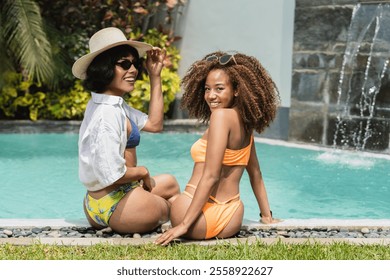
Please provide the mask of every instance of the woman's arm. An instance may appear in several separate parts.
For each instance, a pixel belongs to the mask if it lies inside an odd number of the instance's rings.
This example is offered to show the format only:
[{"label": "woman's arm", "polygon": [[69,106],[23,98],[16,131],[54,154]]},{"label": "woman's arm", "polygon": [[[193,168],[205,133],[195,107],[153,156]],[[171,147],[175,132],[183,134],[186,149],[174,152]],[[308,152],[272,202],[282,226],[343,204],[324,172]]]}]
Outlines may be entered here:
[{"label": "woman's arm", "polygon": [[154,179],[151,177],[149,172],[147,168],[143,166],[137,166],[135,167],[126,167],[126,172],[121,178],[114,182],[114,184],[118,184],[119,185],[128,183],[136,181],[142,180],[144,190],[150,191],[154,188],[155,184]]},{"label": "woman's arm", "polygon": [[211,116],[207,139],[208,143],[206,153],[206,159],[203,173],[196,190],[194,196],[182,222],[177,226],[167,231],[160,237],[156,241],[157,244],[167,245],[172,240],[186,233],[190,227],[197,219],[201,213],[203,207],[207,201],[212,190],[219,183],[224,153],[227,146],[229,133],[230,132],[229,123],[226,118],[227,110],[216,110]]},{"label": "woman's arm", "polygon": [[153,132],[159,132],[163,129],[164,109],[164,103],[162,91],[161,76],[161,72],[163,68],[163,63],[166,55],[166,51],[158,48],[153,48],[152,50],[148,51],[147,55],[146,66],[149,76],[150,80],[150,100],[148,112],[148,119],[143,129],[144,131]]},{"label": "woman's arm", "polygon": [[268,224],[269,223],[279,222],[279,220],[274,220],[272,217],[266,190],[260,167],[258,160],[254,143],[252,144],[251,151],[250,159],[246,169],[248,173],[251,185],[253,191],[260,209],[261,216],[261,222]]}]

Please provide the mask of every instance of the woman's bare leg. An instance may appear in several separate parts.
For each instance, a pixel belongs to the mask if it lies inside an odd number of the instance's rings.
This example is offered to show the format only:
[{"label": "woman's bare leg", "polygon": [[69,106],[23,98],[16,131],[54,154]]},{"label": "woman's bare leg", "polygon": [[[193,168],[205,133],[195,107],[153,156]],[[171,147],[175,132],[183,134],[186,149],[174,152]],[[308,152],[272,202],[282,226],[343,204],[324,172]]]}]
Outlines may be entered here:
[{"label": "woman's bare leg", "polygon": [[109,224],[114,231],[121,233],[139,233],[148,232],[154,230],[155,228],[169,220],[170,204],[165,199],[147,191],[142,188],[138,187],[125,195],[120,201],[110,219]]},{"label": "woman's bare leg", "polygon": [[[187,210],[191,203],[192,199],[186,195],[182,193],[177,198],[172,204],[171,211],[171,222],[172,226],[176,226],[183,220]],[[187,233],[183,237],[191,239],[201,240],[205,238],[206,234],[206,221],[203,212],[189,229]],[[187,188],[185,189],[190,193],[194,193],[193,189]]]},{"label": "woman's bare leg", "polygon": [[152,176],[155,181],[156,185],[151,192],[156,195],[161,197],[167,200],[171,203],[175,200],[180,193],[180,188],[178,183],[176,179],[173,175],[167,174],[160,174],[162,175]]}]

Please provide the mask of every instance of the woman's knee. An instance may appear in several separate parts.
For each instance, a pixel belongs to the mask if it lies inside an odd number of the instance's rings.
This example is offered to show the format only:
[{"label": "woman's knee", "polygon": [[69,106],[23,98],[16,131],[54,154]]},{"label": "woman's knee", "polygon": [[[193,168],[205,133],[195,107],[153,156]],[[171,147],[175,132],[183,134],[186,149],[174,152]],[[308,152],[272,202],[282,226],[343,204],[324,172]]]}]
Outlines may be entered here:
[{"label": "woman's knee", "polygon": [[171,174],[162,174],[162,175],[164,179],[167,183],[170,186],[174,188],[179,187],[178,181],[177,180],[175,176]]},{"label": "woman's knee", "polygon": [[180,194],[180,187],[176,179],[173,175],[167,174],[162,174],[154,177],[156,183],[156,187],[152,190],[152,193],[157,195],[172,202],[173,202],[177,195]]},{"label": "woman's knee", "polygon": [[175,176],[174,176],[170,174],[165,174],[166,178],[165,179],[167,183],[167,184],[174,194],[180,192],[180,187],[178,182]]}]

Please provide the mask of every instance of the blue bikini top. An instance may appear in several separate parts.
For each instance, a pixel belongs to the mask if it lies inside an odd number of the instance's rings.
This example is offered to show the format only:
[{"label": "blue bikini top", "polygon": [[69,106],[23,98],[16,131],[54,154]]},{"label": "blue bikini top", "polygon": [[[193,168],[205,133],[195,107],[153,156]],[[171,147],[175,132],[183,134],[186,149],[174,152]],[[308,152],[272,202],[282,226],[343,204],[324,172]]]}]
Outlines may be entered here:
[{"label": "blue bikini top", "polygon": [[136,124],[130,119],[130,121],[132,129],[129,137],[127,141],[126,148],[133,148],[139,145],[140,141],[140,132]]}]

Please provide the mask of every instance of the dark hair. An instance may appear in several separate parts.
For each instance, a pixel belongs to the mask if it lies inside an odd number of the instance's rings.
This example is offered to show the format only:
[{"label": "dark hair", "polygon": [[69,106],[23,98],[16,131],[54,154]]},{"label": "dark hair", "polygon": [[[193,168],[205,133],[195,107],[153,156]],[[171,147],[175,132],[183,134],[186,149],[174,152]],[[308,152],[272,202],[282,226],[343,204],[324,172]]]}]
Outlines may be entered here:
[{"label": "dark hair", "polygon": [[210,71],[217,69],[221,69],[228,75],[234,91],[238,91],[238,96],[235,101],[235,105],[238,109],[242,118],[245,127],[248,131],[253,129],[260,133],[274,120],[279,103],[279,93],[276,85],[268,73],[263,67],[259,61],[254,57],[239,53],[234,54],[234,61],[232,58],[227,64],[221,65],[218,60],[210,61],[204,59],[215,54],[218,58],[226,54],[222,52],[215,52],[206,56],[202,59],[193,63],[181,81],[181,85],[184,91],[181,103],[181,108],[187,109],[190,116],[193,116],[204,122],[208,122],[211,115],[211,111],[204,98],[205,88],[205,82]]},{"label": "dark hair", "polygon": [[[121,45],[112,48],[98,55],[94,59],[88,67],[86,73],[86,78],[83,82],[83,85],[87,90],[92,91],[99,93],[104,92],[109,84],[110,84],[114,77],[114,69],[117,61],[124,57],[129,55],[133,55],[136,61],[140,68],[142,64],[139,57],[138,51],[134,48],[128,45]],[[139,77],[142,69],[137,68]]]}]

